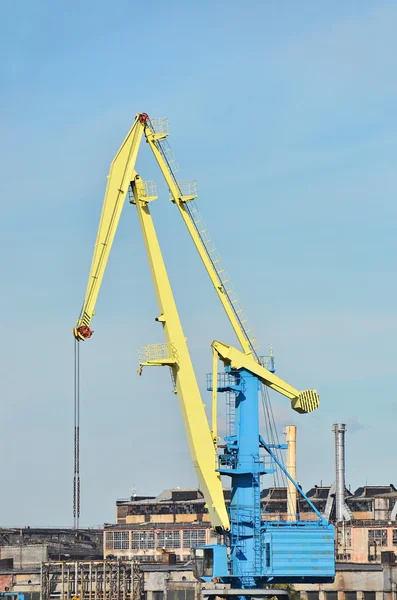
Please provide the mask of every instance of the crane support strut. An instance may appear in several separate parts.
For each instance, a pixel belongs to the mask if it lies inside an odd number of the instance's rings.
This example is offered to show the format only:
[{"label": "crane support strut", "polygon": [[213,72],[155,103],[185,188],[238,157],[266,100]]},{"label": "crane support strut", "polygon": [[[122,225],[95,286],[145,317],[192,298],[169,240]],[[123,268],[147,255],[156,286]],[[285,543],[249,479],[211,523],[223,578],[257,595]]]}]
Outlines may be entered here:
[{"label": "crane support strut", "polygon": [[148,257],[149,263],[161,316],[161,322],[168,348],[172,348],[172,355],[141,362],[140,366],[166,365],[170,367],[178,396],[193,464],[205,497],[213,526],[226,531],[230,528],[228,516],[225,505],[220,475],[215,470],[216,454],[200,392],[174,298],[147,200],[142,180],[136,175],[132,184],[135,203]]}]

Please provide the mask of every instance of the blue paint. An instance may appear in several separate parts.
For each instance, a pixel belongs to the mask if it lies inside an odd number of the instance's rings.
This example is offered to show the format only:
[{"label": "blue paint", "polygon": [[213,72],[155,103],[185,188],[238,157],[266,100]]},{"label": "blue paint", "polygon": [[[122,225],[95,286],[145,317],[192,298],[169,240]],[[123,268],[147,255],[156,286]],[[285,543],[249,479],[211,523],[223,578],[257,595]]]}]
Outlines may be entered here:
[{"label": "blue paint", "polygon": [[[219,374],[217,391],[229,393],[228,401],[232,408],[229,412],[228,435],[224,438],[225,448],[218,457],[219,473],[231,477],[231,499],[229,509],[231,528],[228,538],[230,549],[228,571],[225,575],[226,546],[218,546],[224,549],[215,551],[209,546],[206,554],[206,580],[216,577],[236,588],[251,589],[259,587],[266,583],[297,583],[302,582],[321,583],[332,582],[335,576],[334,529],[315,508],[273,453],[273,448],[286,446],[269,444],[259,434],[259,406],[258,397],[260,382],[252,373],[244,369],[234,370],[227,366],[225,373]],[[274,472],[277,465],[284,472],[310,504],[317,518],[313,521],[279,522],[262,520],[260,499],[261,476]],[[268,454],[267,462],[260,454],[261,446]],[[208,389],[212,389],[213,381],[209,378]]]},{"label": "blue paint", "polygon": [[196,566],[196,575],[202,580],[208,582],[212,580],[215,576],[218,578],[228,578],[229,573],[228,570],[228,565],[227,546],[223,545],[206,545],[194,550]]}]

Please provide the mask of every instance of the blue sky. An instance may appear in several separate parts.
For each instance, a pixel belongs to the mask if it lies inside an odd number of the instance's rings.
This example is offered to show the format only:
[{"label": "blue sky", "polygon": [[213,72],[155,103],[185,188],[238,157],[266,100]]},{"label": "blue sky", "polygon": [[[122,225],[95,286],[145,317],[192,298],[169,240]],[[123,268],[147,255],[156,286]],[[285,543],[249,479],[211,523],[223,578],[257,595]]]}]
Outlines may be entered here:
[{"label": "blue sky", "polygon": [[[395,72],[397,3],[365,0],[324,4],[313,1],[183,2],[57,2],[24,0],[0,5],[1,149],[1,301],[2,490],[0,509],[1,525],[70,525],[73,460],[73,328],[84,295],[109,164],[137,112],[170,117],[170,142],[181,166],[180,179],[198,179],[198,203],[264,350],[273,343],[279,374],[298,387],[319,389],[322,405],[316,414],[295,417],[282,396],[272,395],[280,436],[286,423],[298,424],[298,478],[304,487],[333,481],[333,422],[347,422],[347,484],[395,484],[396,338],[397,328],[395,260],[396,236],[397,77]],[[81,471],[82,475],[82,523],[92,525],[114,521],[114,499],[136,493],[158,493],[166,487],[196,485],[176,399],[171,392],[167,369],[136,377],[137,347],[161,340],[155,298],[138,223],[132,207],[126,205],[97,307],[94,337],[82,347]],[[213,339],[234,343],[230,329],[177,213],[160,184],[161,195],[152,210],[202,391],[211,361],[209,346]],[[141,148],[137,168],[145,179],[160,179],[148,148]]]}]

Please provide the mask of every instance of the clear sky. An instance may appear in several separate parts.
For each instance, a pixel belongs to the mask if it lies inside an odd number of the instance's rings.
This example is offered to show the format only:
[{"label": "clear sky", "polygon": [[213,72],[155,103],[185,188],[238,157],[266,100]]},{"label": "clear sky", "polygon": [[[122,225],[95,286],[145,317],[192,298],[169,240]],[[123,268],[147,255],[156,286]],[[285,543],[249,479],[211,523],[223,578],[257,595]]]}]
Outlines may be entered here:
[{"label": "clear sky", "polygon": [[[325,2],[285,0],[170,2],[20,0],[0,3],[1,233],[1,462],[0,525],[67,525],[72,523],[73,431],[73,327],[83,299],[110,161],[138,111],[170,118],[170,142],[181,166],[180,179],[198,179],[200,207],[265,352],[272,342],[279,374],[299,388],[318,388],[322,403],[319,412],[305,417],[293,414],[283,396],[272,395],[280,436],[286,423],[298,424],[298,477],[304,488],[333,481],[333,422],[347,423],[347,483],[355,488],[363,484],[396,484],[396,278],[397,98],[396,53],[397,3],[392,1]],[[95,336],[82,347],[81,436],[82,524],[97,525],[114,520],[115,498],[130,496],[133,485],[138,494],[157,493],[168,487],[196,486],[178,406],[165,368],[136,375],[138,346],[162,340],[153,288],[135,212],[128,204],[124,211],[93,322]],[[162,186],[152,210],[202,390],[211,364],[210,342],[214,339],[235,343],[231,331],[178,215]],[[160,178],[148,148],[142,146],[137,166],[144,179]]]}]

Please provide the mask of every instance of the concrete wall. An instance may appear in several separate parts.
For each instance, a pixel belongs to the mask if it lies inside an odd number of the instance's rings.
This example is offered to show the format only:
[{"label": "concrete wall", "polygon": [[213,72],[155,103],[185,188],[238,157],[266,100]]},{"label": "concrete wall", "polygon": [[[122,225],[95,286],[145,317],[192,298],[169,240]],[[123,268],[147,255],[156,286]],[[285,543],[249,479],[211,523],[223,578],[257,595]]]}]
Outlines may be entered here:
[{"label": "concrete wall", "polygon": [[13,578],[11,574],[3,574],[5,575],[0,574],[0,592],[5,592],[7,587],[10,591],[12,589],[13,583]]},{"label": "concrete wall", "polygon": [[[382,552],[387,550],[397,552],[397,545],[393,545],[393,530],[397,530],[397,524],[389,525],[380,525],[377,527],[369,526],[354,526],[354,522],[351,526],[347,525],[345,527],[351,530],[351,543],[350,547],[346,547],[346,551],[350,556],[349,562],[366,563],[369,561],[369,554],[373,557],[371,561],[376,562],[380,562],[380,556]],[[387,534],[387,543],[385,546],[370,544],[369,535],[369,531],[376,530],[386,530]],[[375,558],[375,549],[376,551],[376,561]]]},{"label": "concrete wall", "polygon": [[341,592],[348,591],[383,591],[383,572],[381,569],[378,571],[351,571],[337,572],[335,580],[333,584],[298,584],[294,586],[297,590],[303,591],[337,591]]},{"label": "concrete wall", "polygon": [[185,598],[192,600],[197,600],[200,596],[201,584],[195,579],[191,570],[179,571],[155,572],[144,572],[144,588],[146,600],[156,600],[156,592],[164,592],[163,600],[180,596],[180,591]]},{"label": "concrete wall", "polygon": [[32,572],[26,571],[23,573],[8,573],[0,574],[0,592],[11,591],[25,594],[25,600],[39,600],[41,587],[41,577],[39,572]]},{"label": "concrete wall", "polygon": [[0,559],[13,559],[13,563],[14,569],[28,569],[32,567],[39,566],[48,559],[48,545],[36,545],[12,546],[0,546]]},{"label": "concrete wall", "polygon": [[351,527],[351,560],[354,562],[364,563],[368,562],[368,530],[365,528]]},{"label": "concrete wall", "polygon": [[[148,522],[145,518],[145,515],[130,515],[121,521],[128,524],[143,523],[147,522],[154,523],[165,523],[169,524],[176,523],[189,523],[202,522],[208,524],[210,527],[210,518],[208,514],[183,513],[179,514],[151,514]],[[117,521],[120,523],[120,520]]]}]

